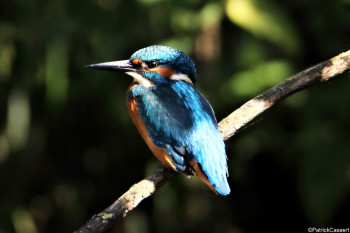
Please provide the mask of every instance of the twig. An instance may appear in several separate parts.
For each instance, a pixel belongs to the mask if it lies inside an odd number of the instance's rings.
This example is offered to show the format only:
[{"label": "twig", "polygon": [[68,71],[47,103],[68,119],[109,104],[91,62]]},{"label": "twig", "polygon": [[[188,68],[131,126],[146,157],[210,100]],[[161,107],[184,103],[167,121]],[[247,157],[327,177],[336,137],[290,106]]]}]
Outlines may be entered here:
[{"label": "twig", "polygon": [[226,140],[235,134],[238,130],[242,128],[266,110],[288,97],[297,92],[313,85],[330,79],[340,74],[350,70],[350,50],[349,50],[329,60],[322,62],[303,71],[287,79],[281,83],[271,88],[242,105],[242,106],[233,112],[227,117],[222,120],[218,125],[224,139]]},{"label": "twig", "polygon": [[[346,52],[342,53],[335,57],[307,69],[287,79],[283,82],[273,87],[247,102],[221,121],[218,125],[225,141],[232,136],[263,112],[294,93],[318,83],[328,80],[339,74],[346,72],[350,70],[350,49]],[[78,233],[98,233],[103,232],[112,226],[116,222],[125,217],[128,212],[133,209],[144,199],[150,196],[158,189],[169,179],[177,174],[170,169],[162,166],[138,183],[132,186],[131,188],[109,207],[100,213],[92,217],[86,224],[76,231]]]},{"label": "twig", "polygon": [[96,233],[103,232],[112,226],[115,222],[119,221],[123,217],[125,217],[128,212],[133,209],[144,199],[148,197],[154,193],[158,189],[169,179],[176,175],[177,173],[171,169],[164,166],[161,166],[144,179],[133,186],[109,207],[100,213],[94,216],[82,227],[75,232],[80,233]]}]

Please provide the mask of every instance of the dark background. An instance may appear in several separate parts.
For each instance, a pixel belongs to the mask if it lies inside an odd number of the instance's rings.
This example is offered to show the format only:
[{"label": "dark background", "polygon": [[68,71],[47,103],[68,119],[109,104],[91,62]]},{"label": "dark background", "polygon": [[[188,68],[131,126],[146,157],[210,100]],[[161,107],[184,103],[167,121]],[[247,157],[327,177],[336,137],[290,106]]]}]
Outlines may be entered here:
[{"label": "dark background", "polygon": [[[125,104],[125,92],[132,79],[124,74],[89,70],[83,65],[101,62],[126,59],[136,50],[154,44],[168,45],[184,51],[195,60],[199,77],[198,87],[210,101],[219,121],[246,101],[291,75],[349,49],[350,41],[350,0],[344,0],[279,0],[231,0],[225,1],[203,0],[84,0],[37,0],[1,0],[0,6],[0,233],[73,232],[94,214],[104,209],[132,186],[160,164],[148,149],[129,118]],[[140,232],[218,232],[222,233],[267,231],[278,232],[307,232],[307,227],[349,227],[350,191],[350,84],[349,73],[333,81],[307,89],[287,99],[258,118],[254,123],[226,142],[232,194],[227,197],[217,196],[197,178],[188,179],[180,175],[171,180],[152,196],[144,201],[109,232],[135,233]]]}]

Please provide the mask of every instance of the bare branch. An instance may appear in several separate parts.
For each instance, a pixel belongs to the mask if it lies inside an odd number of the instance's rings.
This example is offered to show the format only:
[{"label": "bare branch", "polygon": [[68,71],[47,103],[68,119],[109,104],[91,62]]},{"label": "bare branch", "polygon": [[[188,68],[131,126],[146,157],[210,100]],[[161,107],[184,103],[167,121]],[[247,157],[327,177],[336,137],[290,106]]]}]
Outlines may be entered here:
[{"label": "bare branch", "polygon": [[116,222],[125,217],[128,212],[133,209],[144,199],[150,196],[168,180],[177,174],[175,171],[164,166],[161,166],[141,181],[133,185],[129,190],[116,200],[113,204],[103,211],[98,214],[93,216],[83,227],[76,231],[78,233],[94,233],[103,232],[108,229]]},{"label": "bare branch", "polygon": [[346,52],[342,53],[335,57],[311,67],[287,79],[281,83],[271,88],[247,102],[224,119],[218,124],[224,140],[226,140],[235,134],[240,129],[241,129],[263,112],[289,96],[297,92],[313,85],[330,79],[340,74],[350,70],[350,49]]},{"label": "bare branch", "polygon": [[[224,140],[228,139],[254,119],[268,109],[294,93],[309,87],[313,85],[330,79],[339,74],[344,73],[350,70],[350,49],[346,52],[342,53],[335,57],[307,69],[287,79],[283,82],[273,87],[247,102],[221,121],[218,125]],[[132,186],[131,188],[109,207],[100,213],[94,216],[82,227],[75,232],[82,233],[96,233],[103,232],[112,226],[116,222],[125,217],[128,212],[133,209],[144,199],[150,196],[158,189],[169,179],[177,174],[170,169],[162,166],[138,183]]]}]

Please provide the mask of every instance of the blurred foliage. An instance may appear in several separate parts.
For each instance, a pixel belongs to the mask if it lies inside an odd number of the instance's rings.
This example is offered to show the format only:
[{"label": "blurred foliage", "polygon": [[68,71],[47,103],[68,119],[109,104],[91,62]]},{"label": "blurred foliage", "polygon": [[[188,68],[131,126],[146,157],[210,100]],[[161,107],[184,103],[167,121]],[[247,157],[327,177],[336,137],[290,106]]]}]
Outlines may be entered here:
[{"label": "blurred foliage", "polygon": [[294,28],[294,26],[289,17],[283,12],[288,9],[283,9],[278,2],[274,2],[270,0],[228,0],[226,6],[227,16],[235,23],[255,35],[259,37],[265,38],[277,45],[287,52],[294,54],[298,53],[300,43],[298,43],[298,34]]},{"label": "blurred foliage", "polygon": [[[183,50],[195,60],[199,76],[198,88],[209,98],[220,120],[249,99],[293,74],[348,49],[350,34],[350,4],[348,0],[322,1],[232,0],[223,1],[203,0],[99,0],[79,1],[58,0],[46,1],[2,0],[0,4],[0,183],[0,233],[73,232],[90,217],[110,204],[133,184],[141,179],[159,164],[147,148],[129,119],[125,105],[125,91],[131,80],[126,75],[88,70],[83,67],[87,64],[128,58],[136,50],[152,44],[164,44]],[[327,227],[349,227],[350,189],[350,148],[348,142],[350,135],[350,84],[349,75],[345,74],[341,79],[311,88],[291,97],[263,115],[248,128],[226,142],[232,191],[229,197],[216,196],[197,178],[187,179],[183,176],[178,176],[170,181],[152,197],[145,201],[109,232],[256,232],[262,230],[300,232],[312,226]]]}]

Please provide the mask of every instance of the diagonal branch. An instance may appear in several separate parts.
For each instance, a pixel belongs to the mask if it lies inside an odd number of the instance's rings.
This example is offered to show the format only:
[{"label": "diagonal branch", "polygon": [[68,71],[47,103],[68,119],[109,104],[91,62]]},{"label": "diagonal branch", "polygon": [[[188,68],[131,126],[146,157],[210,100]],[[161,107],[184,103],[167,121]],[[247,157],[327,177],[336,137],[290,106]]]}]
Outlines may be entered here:
[{"label": "diagonal branch", "polygon": [[275,105],[284,99],[299,91],[321,82],[328,80],[339,74],[350,71],[350,50],[346,51],[333,58],[320,63],[305,70],[287,79],[281,83],[271,88],[247,102],[228,116],[219,123],[219,128],[225,141],[226,140],[235,134],[239,130],[245,126],[259,115],[271,107]]},{"label": "diagonal branch", "polygon": [[[283,82],[273,87],[252,99],[247,102],[228,116],[218,123],[219,128],[225,141],[254,119],[268,109],[281,101],[287,97],[299,91],[321,82],[331,79],[340,74],[350,71],[350,50],[349,50],[335,57],[320,63],[305,70],[287,79]],[[116,222],[125,217],[128,212],[133,209],[144,199],[150,196],[158,189],[169,179],[176,175],[177,173],[163,166],[154,171],[144,179],[130,188],[127,192],[120,197],[109,207],[100,213],[92,217],[86,224],[76,231],[78,233],[96,233],[103,232],[112,226]]]}]

